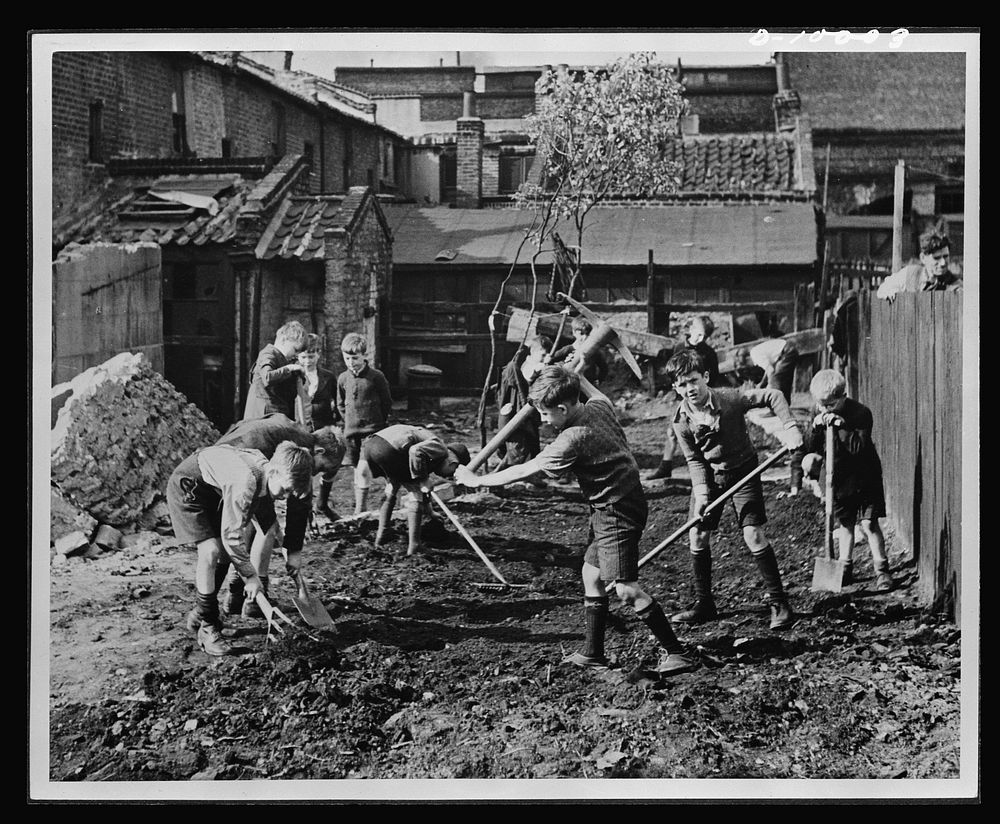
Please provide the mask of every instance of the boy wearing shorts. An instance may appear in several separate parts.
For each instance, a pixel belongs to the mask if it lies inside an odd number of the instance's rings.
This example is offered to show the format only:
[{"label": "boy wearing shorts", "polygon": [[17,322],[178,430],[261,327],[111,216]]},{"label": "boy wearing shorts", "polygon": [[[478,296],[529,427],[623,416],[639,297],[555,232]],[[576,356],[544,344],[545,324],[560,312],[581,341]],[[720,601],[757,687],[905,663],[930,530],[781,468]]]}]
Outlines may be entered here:
[{"label": "boy wearing shorts", "polygon": [[[747,390],[709,387],[709,373],[703,357],[695,350],[682,350],[671,357],[666,369],[681,400],[671,424],[689,466],[692,488],[689,517],[702,514],[710,502],[752,471],[759,463],[746,427],[745,412],[751,408],[768,406],[784,424],[783,444],[793,450],[800,448],[803,441],[783,395],[776,389]],[[771,611],[770,628],[776,630],[791,627],[795,619],[787,601],[774,551],[762,528],[766,520],[762,485],[758,475],[730,498],[746,542],[765,584]],[[718,527],[722,511],[720,506],[707,515],[689,533],[696,601],[691,608],[672,616],[672,620],[683,623],[701,623],[718,617],[711,588],[710,533]]]},{"label": "boy wearing shorts", "polygon": [[362,455],[373,477],[384,477],[386,481],[384,501],[379,513],[379,521],[375,541],[375,548],[381,547],[401,486],[410,494],[407,504],[408,545],[407,556],[412,556],[420,547],[421,520],[424,514],[430,514],[423,490],[431,473],[447,478],[453,477],[456,467],[469,463],[471,455],[463,443],[445,444],[441,438],[429,430],[411,425],[395,424],[381,430],[365,440],[362,449]]},{"label": "boy wearing shorts", "polygon": [[[584,647],[563,662],[586,668],[607,669],[604,644],[609,605],[605,583],[613,583],[619,600],[631,607],[664,649],[656,670],[667,676],[694,669],[658,602],[638,585],[639,543],[649,514],[640,480],[638,467],[627,442],[626,435],[609,400],[581,376],[560,366],[546,366],[532,384],[529,395],[542,420],[560,432],[534,459],[481,477],[462,467],[456,471],[456,482],[469,487],[499,486],[525,479],[541,471],[553,477],[572,471],[589,506],[591,539],[582,568],[586,638]],[[580,400],[581,384],[591,397],[585,403]]]},{"label": "boy wearing shorts", "polygon": [[195,621],[189,620],[188,625],[196,634],[199,646],[209,655],[222,656],[232,651],[221,633],[222,625],[217,597],[219,561],[224,551],[243,580],[246,596],[252,600],[263,590],[263,584],[245,546],[247,528],[253,520],[264,533],[276,522],[273,502],[290,496],[307,497],[310,491],[313,463],[309,450],[288,440],[278,444],[270,460],[259,450],[238,448],[228,444],[217,444],[200,450],[193,461],[184,461],[172,474],[167,485],[167,501],[175,535],[184,543],[195,544],[197,548]]},{"label": "boy wearing shorts", "polygon": [[854,527],[859,521],[870,548],[875,576],[874,589],[880,592],[891,591],[895,585],[890,573],[884,538],[879,525],[879,518],[886,515],[882,468],[879,456],[872,440],[873,416],[866,406],[846,396],[846,380],[836,370],[826,369],[816,373],[810,384],[810,392],[818,409],[806,439],[807,453],[803,460],[803,469],[808,477],[818,477],[824,460],[826,428],[832,426],[835,432],[833,455],[833,493],[834,515],[839,524],[835,531],[839,546],[839,559],[846,563],[843,584],[853,583],[853,565]]}]

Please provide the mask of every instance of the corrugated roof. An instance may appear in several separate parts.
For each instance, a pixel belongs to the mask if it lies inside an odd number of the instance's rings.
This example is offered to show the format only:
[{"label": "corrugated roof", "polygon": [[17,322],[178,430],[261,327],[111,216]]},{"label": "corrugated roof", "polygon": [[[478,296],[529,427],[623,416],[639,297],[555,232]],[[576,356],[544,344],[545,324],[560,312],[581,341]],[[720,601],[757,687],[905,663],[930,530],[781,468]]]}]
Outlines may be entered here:
[{"label": "corrugated roof", "polygon": [[804,113],[808,114],[813,130],[833,129],[875,131],[918,130],[956,130],[965,128],[966,59],[964,53],[921,52],[917,53],[855,52],[845,53],[799,52],[783,54],[788,66],[791,87],[800,93]]},{"label": "corrugated roof", "polygon": [[[817,229],[814,208],[808,202],[723,204],[702,206],[674,205],[594,208],[588,215],[583,258],[585,265],[645,265],[651,248],[657,265],[683,266],[734,265],[812,265],[817,259]],[[511,264],[534,213],[524,209],[456,209],[393,205],[384,209],[393,234],[393,265],[455,266],[474,264]],[[439,252],[448,249],[458,253],[448,262],[434,262]],[[526,246],[518,260],[528,263],[532,249]],[[568,243],[574,234],[567,225],[560,233]],[[551,263],[547,255],[536,262]]]}]

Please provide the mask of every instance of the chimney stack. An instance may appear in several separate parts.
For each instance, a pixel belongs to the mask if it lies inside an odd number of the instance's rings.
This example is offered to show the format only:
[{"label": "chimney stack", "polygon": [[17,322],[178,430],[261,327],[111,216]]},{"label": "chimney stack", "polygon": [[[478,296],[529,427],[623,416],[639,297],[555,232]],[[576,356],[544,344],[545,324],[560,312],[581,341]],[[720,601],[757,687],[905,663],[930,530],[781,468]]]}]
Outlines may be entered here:
[{"label": "chimney stack", "polygon": [[456,207],[477,209],[481,207],[482,188],[482,163],[483,157],[484,123],[482,119],[474,116],[464,116],[457,121],[457,152]]},{"label": "chimney stack", "polygon": [[293,51],[284,51],[284,70],[291,71],[292,66]]},{"label": "chimney stack", "polygon": [[463,94],[463,105],[462,118],[476,117],[476,104],[474,92],[466,91]]}]

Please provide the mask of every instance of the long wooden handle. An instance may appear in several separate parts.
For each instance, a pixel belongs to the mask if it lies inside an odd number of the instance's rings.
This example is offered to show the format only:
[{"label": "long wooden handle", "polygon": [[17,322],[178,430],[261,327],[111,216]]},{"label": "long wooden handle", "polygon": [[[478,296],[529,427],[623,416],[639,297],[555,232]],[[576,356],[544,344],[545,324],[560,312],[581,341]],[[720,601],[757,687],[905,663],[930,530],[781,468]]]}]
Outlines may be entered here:
[{"label": "long wooden handle", "polygon": [[432,489],[429,492],[432,498],[458,530],[463,537],[484,563],[492,574],[503,584],[510,585],[499,571],[480,548],[472,537],[449,508],[445,505],[440,496]]},{"label": "long wooden handle", "polygon": [[834,428],[831,424],[827,424],[825,435],[825,542],[827,557],[831,560],[835,558],[833,534],[834,510],[833,485],[834,441],[835,435]]},{"label": "long wooden handle", "polygon": [[[790,451],[788,447],[783,446],[708,505],[702,514],[694,516],[640,559],[638,566],[640,568],[664,551],[668,547],[701,521],[703,517],[720,506],[750,481],[759,475]],[[609,584],[606,590],[610,594],[614,589],[614,584]]]}]

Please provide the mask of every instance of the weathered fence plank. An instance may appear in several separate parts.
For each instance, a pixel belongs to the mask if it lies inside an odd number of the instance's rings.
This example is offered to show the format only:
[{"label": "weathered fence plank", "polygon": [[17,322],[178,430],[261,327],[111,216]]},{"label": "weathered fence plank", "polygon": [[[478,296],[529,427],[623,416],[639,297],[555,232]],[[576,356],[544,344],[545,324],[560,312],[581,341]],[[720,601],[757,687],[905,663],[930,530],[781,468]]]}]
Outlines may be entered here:
[{"label": "weathered fence plank", "polygon": [[952,611],[960,610],[961,440],[962,298],[960,293],[902,293],[890,304],[870,292],[862,296],[859,315],[859,399],[872,409],[875,422],[874,438],[883,461],[888,514],[900,542],[910,551],[918,569],[920,599]]}]

